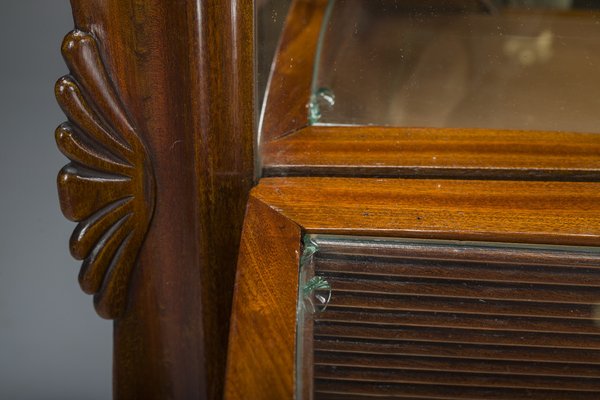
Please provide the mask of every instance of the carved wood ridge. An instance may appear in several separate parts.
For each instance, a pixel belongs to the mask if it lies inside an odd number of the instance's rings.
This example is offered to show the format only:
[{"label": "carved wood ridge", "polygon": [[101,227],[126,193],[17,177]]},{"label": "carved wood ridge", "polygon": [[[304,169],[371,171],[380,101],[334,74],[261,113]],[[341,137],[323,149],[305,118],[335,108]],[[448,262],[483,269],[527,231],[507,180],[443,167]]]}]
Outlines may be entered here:
[{"label": "carved wood ridge", "polygon": [[90,33],[74,30],[64,38],[62,52],[70,73],[58,80],[55,89],[56,99],[69,120],[56,129],[56,141],[61,152],[71,160],[58,174],[58,190],[62,212],[70,220],[79,222],[70,239],[70,251],[75,258],[83,261],[79,277],[80,284],[85,293],[94,294],[94,305],[99,315],[105,318],[115,318],[123,315],[127,307],[129,283],[137,257],[149,227],[153,215],[155,198],[155,186],[150,159],[139,133],[119,98],[101,57],[97,41]]}]

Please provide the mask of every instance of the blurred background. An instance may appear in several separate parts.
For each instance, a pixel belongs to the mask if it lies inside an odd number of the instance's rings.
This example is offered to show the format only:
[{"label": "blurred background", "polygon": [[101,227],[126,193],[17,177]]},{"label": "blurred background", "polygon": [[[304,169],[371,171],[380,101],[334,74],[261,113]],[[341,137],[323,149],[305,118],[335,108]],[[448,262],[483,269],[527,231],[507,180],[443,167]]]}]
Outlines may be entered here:
[{"label": "blurred background", "polygon": [[54,128],[65,119],[54,99],[53,90],[55,79],[67,73],[59,51],[62,38],[73,26],[68,0],[2,0],[0,11],[0,308],[0,399],[14,400],[25,399],[109,399],[111,395],[112,341],[112,323],[96,316],[91,299],[80,290],[77,281],[79,264],[69,256],[68,240],[74,224],[64,219],[59,209],[55,180],[58,171],[67,161],[58,151],[54,142]]}]

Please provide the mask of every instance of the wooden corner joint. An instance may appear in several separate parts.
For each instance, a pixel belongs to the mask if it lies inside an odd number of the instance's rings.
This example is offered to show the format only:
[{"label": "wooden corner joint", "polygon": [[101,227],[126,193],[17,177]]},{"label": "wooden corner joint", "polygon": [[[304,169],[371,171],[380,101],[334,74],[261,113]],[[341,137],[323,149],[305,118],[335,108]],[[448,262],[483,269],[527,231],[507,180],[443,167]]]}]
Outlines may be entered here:
[{"label": "wooden corner joint", "polygon": [[74,30],[64,38],[62,52],[70,73],[57,81],[55,91],[57,101],[69,120],[56,128],[56,139],[59,149],[71,162],[60,171],[58,177],[58,190],[62,212],[69,219],[78,223],[70,239],[70,251],[75,258],[83,261],[79,277],[80,284],[85,293],[94,294],[95,308],[100,316],[111,319],[121,316],[127,309],[129,284],[134,266],[151,221],[155,203],[155,184],[149,155],[135,126],[123,105],[111,80],[101,57],[97,40],[90,33]]}]

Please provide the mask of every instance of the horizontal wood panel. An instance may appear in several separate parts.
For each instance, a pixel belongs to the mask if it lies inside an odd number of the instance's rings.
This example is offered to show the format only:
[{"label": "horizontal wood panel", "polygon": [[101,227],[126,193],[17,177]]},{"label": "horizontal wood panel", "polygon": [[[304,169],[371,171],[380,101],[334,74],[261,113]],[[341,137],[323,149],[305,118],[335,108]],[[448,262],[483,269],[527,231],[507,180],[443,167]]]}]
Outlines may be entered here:
[{"label": "horizontal wood panel", "polygon": [[315,274],[327,280],[333,289],[331,299],[326,311],[315,315],[313,329],[314,390],[316,398],[364,398],[513,399],[520,398],[583,399],[597,397],[600,387],[600,326],[597,307],[600,302],[600,259],[596,250],[590,248],[542,247],[391,239],[318,236],[312,237],[319,250],[311,261]]},{"label": "horizontal wood panel", "polygon": [[316,365],[315,374],[321,379],[373,382],[425,384],[436,384],[460,386],[545,389],[583,391],[600,391],[600,379],[538,376],[530,375],[508,375],[458,372],[418,371],[410,369],[392,370],[388,369],[364,368]]},{"label": "horizontal wood panel", "polygon": [[473,373],[511,374],[551,376],[572,376],[596,378],[600,375],[600,364],[577,364],[571,363],[516,361],[492,360],[428,357],[408,356],[398,357],[394,355],[378,355],[358,353],[349,353],[329,351],[316,351],[314,361],[316,366],[350,367],[365,368],[369,369],[373,368],[386,369],[436,371],[441,371]]},{"label": "horizontal wood panel", "polygon": [[[542,266],[546,268],[563,267],[575,268],[580,267],[594,269],[600,268],[600,248],[585,249],[569,246],[543,246],[538,243],[531,245],[519,245],[508,243],[467,242],[456,240],[451,241],[419,240],[401,240],[390,238],[318,235],[318,241],[320,254],[326,254],[328,260],[343,259],[351,259],[355,261],[366,259],[373,260],[373,256],[380,262],[410,262],[415,259],[422,263],[443,262],[450,262],[481,263],[499,268],[505,268],[518,265],[524,266]],[[455,252],[457,247],[468,246],[468,251]],[[507,183],[498,183],[499,186],[510,185]],[[534,187],[539,187],[540,183],[534,183]],[[552,212],[556,209],[548,209],[547,212]],[[564,231],[570,227],[561,227]]]},{"label": "horizontal wood panel", "polygon": [[555,182],[469,181],[390,179],[300,178],[263,178],[252,192],[253,196],[299,224],[309,233],[404,237],[412,238],[490,241],[496,242],[600,246],[600,183]]},{"label": "horizontal wood panel", "polygon": [[321,323],[314,326],[315,335],[342,338],[374,339],[381,340],[419,340],[445,343],[466,344],[472,343],[483,344],[542,347],[576,348],[600,350],[600,337],[587,335],[576,335],[552,333],[537,333],[514,331],[500,331],[496,332],[487,330],[439,328],[403,326],[399,327],[386,327],[379,325],[366,325],[350,323]]},{"label": "horizontal wood panel", "polygon": [[577,180],[598,181],[600,177],[600,136],[596,134],[476,129],[424,128],[379,127],[371,126],[310,126],[279,139],[263,144],[263,173],[267,176],[300,175],[387,177],[413,177],[498,179]]},{"label": "horizontal wood panel", "polygon": [[332,305],[318,321],[332,323],[337,322],[370,324],[382,326],[409,326],[436,327],[501,331],[506,330],[513,332],[537,332],[560,333],[587,334],[600,335],[600,326],[583,319],[573,320],[569,319],[526,317],[512,317],[490,316],[470,314],[424,312],[376,312],[372,311],[366,312],[360,309],[347,310],[349,309],[340,310]]},{"label": "horizontal wood panel", "polygon": [[478,263],[465,261],[425,260],[405,260],[388,263],[380,259],[374,260],[371,256],[364,259],[353,259],[351,264],[343,259],[333,259],[323,260],[320,264],[320,270],[330,274],[338,273],[352,277],[354,275],[367,275],[389,277],[412,277],[423,278],[476,280],[481,281],[499,281],[515,283],[528,283],[589,286],[600,287],[600,269],[595,268],[559,267],[541,269],[514,264]]},{"label": "horizontal wood panel", "polygon": [[536,390],[530,389],[486,388],[458,386],[436,385],[396,384],[380,384],[369,382],[354,382],[322,380],[316,379],[315,388],[316,397],[320,399],[356,399],[367,398],[390,399],[394,398],[421,399],[465,399],[512,400],[519,399],[564,400],[598,400],[598,394],[593,392],[560,390],[562,391],[540,389]]},{"label": "horizontal wood panel", "polygon": [[365,310],[429,311],[438,313],[449,312],[458,312],[466,314],[513,316],[530,316],[581,319],[597,319],[597,306],[591,307],[585,304],[570,304],[548,303],[528,301],[508,301],[472,299],[441,297],[435,297],[389,294],[357,293],[334,290],[335,304],[336,309],[353,308],[361,308]]},{"label": "horizontal wood panel", "polygon": [[544,362],[550,362],[596,364],[600,364],[600,350],[552,348],[517,346],[502,346],[471,344],[462,344],[457,347],[454,343],[444,342],[435,342],[402,340],[386,341],[371,339],[333,338],[324,336],[315,336],[314,349],[321,352],[329,351],[379,355],[395,355],[403,358],[411,356],[460,358],[460,359],[501,360]]},{"label": "horizontal wood panel", "polygon": [[356,293],[393,294],[409,294],[417,296],[431,296],[501,300],[538,301],[559,303],[596,304],[599,299],[599,289],[592,287],[581,287],[550,285],[516,284],[479,282],[471,280],[457,280],[453,281],[432,279],[408,278],[398,281],[392,281],[365,279],[356,279],[335,277],[335,290]]}]

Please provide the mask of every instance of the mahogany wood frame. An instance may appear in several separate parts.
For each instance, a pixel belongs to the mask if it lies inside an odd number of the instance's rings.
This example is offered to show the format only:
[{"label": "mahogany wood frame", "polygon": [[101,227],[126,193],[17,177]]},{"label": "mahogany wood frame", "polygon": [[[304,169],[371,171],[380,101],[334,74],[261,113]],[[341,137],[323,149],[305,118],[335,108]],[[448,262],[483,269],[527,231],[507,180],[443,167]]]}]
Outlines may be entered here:
[{"label": "mahogany wood frame", "polygon": [[598,181],[600,177],[600,135],[569,132],[515,131],[505,130],[355,126],[328,126],[310,125],[307,104],[311,95],[313,70],[319,33],[324,22],[327,0],[293,0],[273,66],[263,109],[259,149],[262,176],[360,176],[488,179]]},{"label": "mahogany wood frame", "polygon": [[[254,175],[253,136],[255,129],[253,2],[237,0],[164,1],[156,0],[71,0],[76,29],[66,37],[62,50],[70,73],[56,84],[57,99],[70,121],[56,130],[58,146],[72,162],[59,173],[60,206],[67,217],[79,223],[69,244],[74,257],[84,260],[79,280],[84,291],[95,295],[95,306],[102,317],[114,319],[114,397],[124,399],[221,398],[235,267],[244,209]],[[473,182],[293,178],[263,180],[250,199],[241,250],[229,366],[228,397],[263,398],[269,394],[286,397],[293,391],[293,343],[300,235],[305,232],[598,245],[598,187],[596,183],[546,182]],[[542,132],[352,127],[309,127],[306,108],[316,42],[327,0],[295,0],[270,82],[258,155],[264,175],[362,176],[579,181],[597,181],[600,176],[600,135]],[[266,333],[273,339],[261,344],[257,335]],[[250,348],[257,353],[254,359],[242,359]],[[264,302],[257,300],[265,289],[269,294]],[[508,204],[520,211],[510,214]],[[539,210],[553,210],[551,217]]]},{"label": "mahogany wood frame", "polygon": [[296,314],[301,238],[305,234],[331,234],[473,241],[590,246],[600,246],[600,183],[574,182],[530,182],[416,179],[312,178],[265,178],[252,190],[246,214],[239,257],[231,325],[225,395],[225,399],[293,399],[295,394]]},{"label": "mahogany wood frame", "polygon": [[95,294],[95,304],[100,316],[114,319],[114,397],[120,399],[218,399],[222,397],[228,327],[237,251],[247,193],[253,183],[254,82],[253,59],[254,10],[252,1],[222,0],[185,1],[139,0],[71,0],[76,30],[66,36],[62,50],[71,74],[60,79],[56,87],[57,98],[70,121],[56,129],[57,145],[71,161],[59,174],[59,192],[63,213],[79,223],[71,239],[71,251],[76,258],[84,260],[79,280],[84,291]]}]

